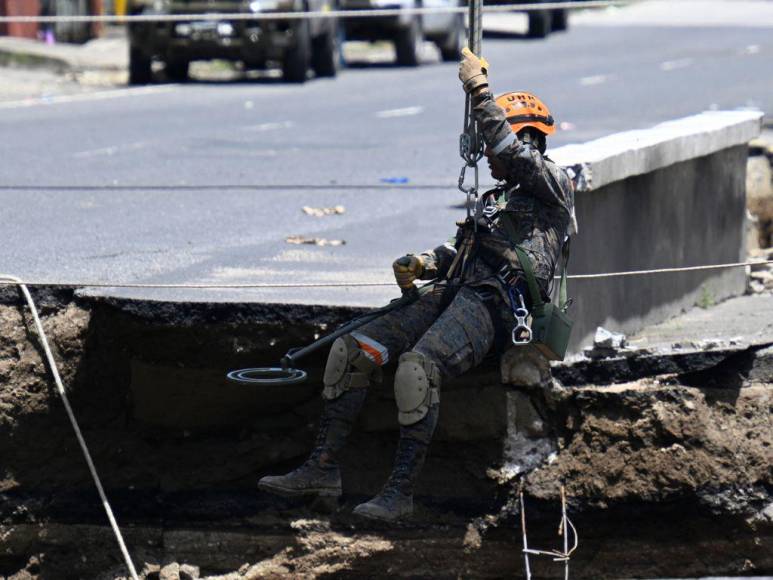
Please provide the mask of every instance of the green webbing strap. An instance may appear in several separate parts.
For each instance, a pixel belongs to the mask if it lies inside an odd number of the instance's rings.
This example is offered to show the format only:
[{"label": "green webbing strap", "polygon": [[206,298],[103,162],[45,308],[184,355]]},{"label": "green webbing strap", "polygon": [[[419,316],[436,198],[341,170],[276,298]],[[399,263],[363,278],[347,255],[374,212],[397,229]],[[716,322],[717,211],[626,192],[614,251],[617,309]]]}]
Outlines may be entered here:
[{"label": "green webbing strap", "polygon": [[559,289],[559,309],[563,310],[568,301],[567,292],[567,270],[570,252],[570,238],[567,238],[562,248],[562,271]]},{"label": "green webbing strap", "polygon": [[535,277],[533,271],[531,260],[523,249],[519,245],[514,245],[514,250],[518,256],[519,262],[524,272],[531,296],[532,300],[532,311],[537,314],[541,313],[544,307],[544,303]]},{"label": "green webbing strap", "polygon": [[[532,299],[532,308],[535,314],[541,314],[544,308],[544,303],[534,274],[531,260],[523,248],[513,243],[513,248],[523,269]],[[562,248],[562,270],[561,279],[559,287],[559,302],[558,307],[562,310],[567,302],[567,270],[570,248],[569,239],[567,239]],[[503,214],[499,221],[503,226],[507,234],[511,241],[516,239],[516,234],[515,229],[507,214]]]},{"label": "green webbing strap", "polygon": [[530,259],[524,250],[519,246],[515,244],[514,240],[517,239],[517,233],[514,226],[511,221],[510,217],[507,213],[502,212],[498,223],[502,224],[517,256],[526,277],[527,283],[532,300],[532,310],[536,313],[541,313],[544,307],[544,302],[533,272],[532,264]]}]

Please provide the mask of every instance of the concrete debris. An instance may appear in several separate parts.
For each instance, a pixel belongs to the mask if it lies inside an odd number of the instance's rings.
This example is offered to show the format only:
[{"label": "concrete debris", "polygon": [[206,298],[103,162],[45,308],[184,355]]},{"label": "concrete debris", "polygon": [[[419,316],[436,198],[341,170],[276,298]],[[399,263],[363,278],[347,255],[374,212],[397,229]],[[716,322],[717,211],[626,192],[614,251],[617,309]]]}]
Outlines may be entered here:
[{"label": "concrete debris", "polygon": [[671,343],[671,349],[677,351],[709,351],[723,349],[729,349],[743,345],[744,341],[743,337],[735,337],[727,340],[713,338],[696,340],[688,340]]},{"label": "concrete debris", "polygon": [[773,293],[773,264],[763,263],[773,259],[773,247],[761,249],[755,249],[749,252],[750,261],[759,260],[761,263],[754,264],[749,267],[750,272],[749,274],[747,294],[768,294]]},{"label": "concrete debris", "polygon": [[750,382],[773,383],[773,345],[769,347],[756,351],[750,368],[748,372],[747,380]]},{"label": "concrete debris", "polygon": [[750,154],[747,164],[747,177],[746,181],[747,201],[747,208],[755,218],[759,243],[760,247],[769,247],[773,242],[773,168],[771,167],[773,144],[766,139],[759,139],[750,146]]},{"label": "concrete debris", "polygon": [[548,457],[556,451],[555,439],[549,436],[548,426],[537,409],[533,400],[523,392],[512,391],[507,393],[507,432],[503,447],[503,465],[500,470],[488,470],[487,475],[501,484],[518,476],[529,472],[546,462]]},{"label": "concrete debris", "polygon": [[589,358],[594,359],[606,358],[620,355],[621,350],[627,348],[627,340],[624,334],[612,332],[602,327],[598,327],[595,334],[593,346],[589,347],[584,350],[584,354]]},{"label": "concrete debris", "polygon": [[594,339],[594,346],[605,348],[610,348],[619,349],[626,346],[626,339],[625,335],[619,333],[615,333],[607,330],[602,327],[598,327]]},{"label": "concrete debris", "polygon": [[315,217],[320,217],[332,215],[340,215],[345,213],[346,211],[345,207],[341,205],[337,205],[333,207],[322,207],[320,208],[308,206],[303,206],[302,211],[306,214]]},{"label": "concrete debris", "polygon": [[339,246],[347,244],[345,240],[330,240],[323,238],[310,237],[312,238],[299,235],[286,237],[286,242],[290,244],[301,244],[323,246]]}]

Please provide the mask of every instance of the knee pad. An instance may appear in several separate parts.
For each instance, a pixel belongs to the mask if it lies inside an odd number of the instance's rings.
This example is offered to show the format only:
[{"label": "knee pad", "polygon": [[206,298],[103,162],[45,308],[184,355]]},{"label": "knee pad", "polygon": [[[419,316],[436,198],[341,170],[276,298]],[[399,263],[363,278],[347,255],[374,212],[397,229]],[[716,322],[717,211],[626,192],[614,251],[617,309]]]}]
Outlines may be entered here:
[{"label": "knee pad", "polygon": [[422,354],[413,351],[404,354],[400,357],[397,371],[395,377],[395,394],[398,411],[398,420],[400,425],[407,426],[412,425],[422,420],[428,413],[431,405],[439,403],[440,383],[440,370],[434,362]]},{"label": "knee pad", "polygon": [[349,335],[345,335],[336,339],[331,347],[323,377],[323,398],[329,400],[336,399],[352,388],[367,388],[373,380],[379,383],[381,375],[381,369],[376,363],[366,356],[355,339]]}]

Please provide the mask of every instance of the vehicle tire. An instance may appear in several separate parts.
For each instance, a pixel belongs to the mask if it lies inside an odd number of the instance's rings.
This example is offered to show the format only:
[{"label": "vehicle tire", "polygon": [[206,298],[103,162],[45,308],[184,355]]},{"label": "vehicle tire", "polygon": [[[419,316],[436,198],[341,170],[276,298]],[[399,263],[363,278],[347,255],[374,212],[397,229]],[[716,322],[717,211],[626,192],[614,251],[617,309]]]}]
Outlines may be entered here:
[{"label": "vehicle tire", "polygon": [[568,14],[566,10],[562,9],[552,10],[551,19],[551,27],[552,31],[563,31],[567,30],[568,26]]},{"label": "vehicle tire", "polygon": [[285,82],[296,83],[302,83],[306,81],[308,71],[311,57],[311,49],[310,26],[308,20],[299,20],[294,30],[296,41],[293,47],[288,50],[285,54],[282,66],[283,72],[283,78]]},{"label": "vehicle tire", "polygon": [[[88,39],[89,23],[83,23],[66,20],[53,24],[53,27],[56,40],[60,42],[71,43],[85,43]],[[55,3],[55,15],[63,17],[72,17],[85,16],[89,14],[86,0],[60,0]]]},{"label": "vehicle tire", "polygon": [[441,57],[444,62],[458,62],[461,57],[461,50],[463,49],[465,40],[465,28],[464,15],[460,14],[454,20],[453,28],[449,33],[444,42],[439,47],[441,53]]},{"label": "vehicle tire", "polygon": [[528,13],[529,24],[528,29],[528,37],[533,38],[544,38],[548,36],[551,30],[552,17],[550,11],[541,10],[539,11],[532,11]]},{"label": "vehicle tire", "polygon": [[152,80],[151,58],[146,56],[138,47],[130,47],[129,62],[129,72],[128,85],[140,85],[149,84]]},{"label": "vehicle tire", "polygon": [[183,83],[189,81],[189,70],[190,62],[186,60],[171,60],[166,62],[166,75],[169,81],[174,82]]},{"label": "vehicle tire", "polygon": [[341,61],[341,49],[339,41],[338,24],[335,20],[331,20],[331,26],[322,34],[313,40],[311,61],[312,67],[317,77],[336,77]]},{"label": "vehicle tire", "polygon": [[421,23],[420,19],[417,17],[411,20],[411,25],[398,29],[395,39],[396,62],[398,66],[411,67],[417,67],[420,63],[420,55],[423,42],[423,37]]}]

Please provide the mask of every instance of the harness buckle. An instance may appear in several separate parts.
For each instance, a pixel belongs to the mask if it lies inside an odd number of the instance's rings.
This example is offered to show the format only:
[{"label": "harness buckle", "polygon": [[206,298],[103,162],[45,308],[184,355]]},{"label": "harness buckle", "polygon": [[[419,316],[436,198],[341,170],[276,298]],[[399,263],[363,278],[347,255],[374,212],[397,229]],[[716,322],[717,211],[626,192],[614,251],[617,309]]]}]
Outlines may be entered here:
[{"label": "harness buckle", "polygon": [[[499,282],[508,290],[516,284],[518,276],[507,263],[506,263],[501,266],[497,272],[496,277]],[[512,302],[512,296],[511,299]]]}]

